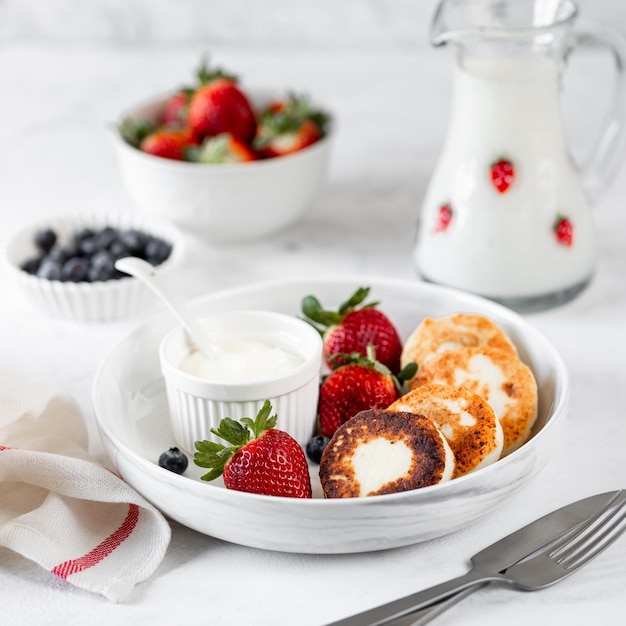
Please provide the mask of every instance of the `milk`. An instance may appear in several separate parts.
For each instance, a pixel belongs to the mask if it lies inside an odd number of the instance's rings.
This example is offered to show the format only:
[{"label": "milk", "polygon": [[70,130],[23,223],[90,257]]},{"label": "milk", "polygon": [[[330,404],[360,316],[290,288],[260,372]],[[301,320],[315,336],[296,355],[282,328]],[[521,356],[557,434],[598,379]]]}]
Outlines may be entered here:
[{"label": "milk", "polygon": [[[595,260],[593,229],[586,201],[565,144],[559,107],[557,66],[550,61],[537,58],[473,58],[457,67],[450,125],[443,150],[424,199],[414,256],[419,271],[426,279],[496,298],[532,298],[561,291],[586,282],[592,274]],[[490,165],[502,157],[512,162],[515,169],[514,181],[506,192],[500,194],[491,183]],[[573,245],[565,245],[556,238],[554,226],[559,215],[566,216],[574,226]],[[434,225],[439,207],[448,202],[454,213],[448,227],[435,233]]]}]

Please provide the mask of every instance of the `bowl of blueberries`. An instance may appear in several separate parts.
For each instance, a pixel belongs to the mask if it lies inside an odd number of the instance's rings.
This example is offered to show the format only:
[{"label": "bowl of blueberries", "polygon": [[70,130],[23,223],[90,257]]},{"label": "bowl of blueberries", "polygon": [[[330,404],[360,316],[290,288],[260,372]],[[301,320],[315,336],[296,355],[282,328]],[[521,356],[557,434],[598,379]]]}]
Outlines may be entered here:
[{"label": "bowl of blueberries", "polygon": [[168,223],[145,219],[130,213],[117,215],[81,214],[50,219],[27,226],[13,236],[6,249],[6,258],[9,270],[21,289],[39,309],[52,316],[88,322],[100,322],[131,317],[145,310],[155,297],[142,282],[116,269],[114,261],[131,255],[141,258],[167,272],[179,261],[183,253],[184,237],[176,227]]}]

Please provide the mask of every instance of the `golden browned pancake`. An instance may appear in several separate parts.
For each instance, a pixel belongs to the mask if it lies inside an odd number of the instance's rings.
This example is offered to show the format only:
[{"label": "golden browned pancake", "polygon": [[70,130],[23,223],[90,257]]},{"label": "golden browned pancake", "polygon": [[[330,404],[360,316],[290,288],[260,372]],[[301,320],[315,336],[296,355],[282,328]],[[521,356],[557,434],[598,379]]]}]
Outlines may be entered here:
[{"label": "golden browned pancake", "polygon": [[504,444],[503,455],[510,453],[524,443],[528,438],[537,414],[537,386],[533,375],[529,368],[511,353],[500,349],[484,346],[460,348],[446,351],[427,361],[418,371],[411,383],[413,389],[425,384],[439,384],[465,387],[482,397],[489,403],[500,422],[504,432]]},{"label": "golden browned pancake", "polygon": [[446,350],[469,346],[489,346],[505,350],[517,356],[517,351],[514,345],[500,327],[489,319],[477,314],[458,313],[436,318],[425,318],[417,327],[405,342],[401,358],[402,367],[414,361],[420,367],[429,359]]},{"label": "golden browned pancake", "polygon": [[322,454],[319,474],[324,493],[327,498],[359,497],[386,494],[410,490],[436,484],[451,478],[454,472],[454,456],[447,441],[431,420],[423,416],[409,413],[373,409],[360,412],[341,426],[335,433]]},{"label": "golden browned pancake", "polygon": [[431,419],[446,438],[455,456],[456,466],[454,477],[458,477],[499,460],[503,447],[503,430],[490,405],[482,397],[463,387],[455,387],[447,385],[425,384],[414,389],[389,406],[387,410],[408,412],[422,415]]}]

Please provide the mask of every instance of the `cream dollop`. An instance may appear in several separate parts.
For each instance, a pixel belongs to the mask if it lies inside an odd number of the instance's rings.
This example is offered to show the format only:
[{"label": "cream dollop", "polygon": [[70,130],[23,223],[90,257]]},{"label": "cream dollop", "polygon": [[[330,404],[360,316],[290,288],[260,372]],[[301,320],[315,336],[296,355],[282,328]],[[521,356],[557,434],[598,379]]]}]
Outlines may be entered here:
[{"label": "cream dollop", "polygon": [[216,344],[219,350],[218,355],[214,358],[206,358],[199,350],[194,350],[181,361],[180,368],[185,372],[195,376],[218,382],[243,382],[266,378],[290,372],[304,362],[303,357],[295,353],[257,339],[240,338],[226,340]]}]

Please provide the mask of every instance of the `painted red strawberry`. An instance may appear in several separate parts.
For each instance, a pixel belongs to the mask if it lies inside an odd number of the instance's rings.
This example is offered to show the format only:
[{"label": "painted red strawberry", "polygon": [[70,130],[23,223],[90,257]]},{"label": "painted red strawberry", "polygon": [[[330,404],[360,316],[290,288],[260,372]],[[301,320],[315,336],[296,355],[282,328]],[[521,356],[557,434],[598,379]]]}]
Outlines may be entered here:
[{"label": "painted red strawberry", "polygon": [[228,133],[245,143],[250,143],[256,134],[257,124],[255,113],[246,95],[237,85],[235,77],[226,76],[218,69],[214,78],[210,76],[205,77],[206,83],[195,91],[189,103],[187,122],[190,129],[200,138]]},{"label": "painted red strawberry", "polygon": [[186,129],[181,130],[177,129],[161,128],[153,132],[143,139],[139,147],[141,151],[152,155],[175,160],[185,160],[185,151],[190,147],[197,143],[192,133]]},{"label": "painted red strawberry", "polygon": [[327,365],[332,368],[338,361],[332,362],[331,357],[336,354],[358,352],[366,357],[368,344],[374,346],[377,359],[394,373],[398,373],[400,369],[400,357],[402,350],[402,344],[396,328],[386,315],[377,308],[378,302],[363,304],[370,291],[370,287],[360,287],[348,300],[341,304],[337,311],[325,310],[315,296],[310,295],[303,298],[301,305],[302,312],[307,320],[320,331],[324,340],[324,354]]},{"label": "painted red strawberry", "polygon": [[507,159],[502,158],[491,165],[490,173],[492,182],[496,190],[500,193],[505,193],[513,182],[514,181],[515,173],[514,165]]},{"label": "painted red strawberry", "polygon": [[357,352],[341,355],[340,365],[325,377],[320,388],[318,410],[319,426],[322,435],[329,437],[345,422],[362,410],[386,408],[402,394],[401,382],[415,375],[416,365],[412,363],[409,371],[405,370],[396,378],[387,367],[375,359],[375,349],[369,345],[367,358]]},{"label": "painted red strawberry", "polygon": [[447,203],[440,206],[435,217],[434,232],[442,232],[446,230],[449,226],[452,220],[453,216],[453,210],[450,204]]},{"label": "painted red strawberry", "polygon": [[574,227],[570,219],[560,214],[559,213],[553,227],[558,242],[563,245],[569,247],[573,245],[574,231]]},{"label": "painted red strawberry", "polygon": [[317,141],[324,135],[328,117],[326,113],[312,108],[308,99],[291,94],[286,100],[271,103],[261,114],[256,136],[253,143],[253,147],[261,158],[271,158],[291,154],[311,145]]},{"label": "painted red strawberry", "polygon": [[237,139],[228,133],[224,133],[213,137],[207,138],[200,147],[188,150],[186,156],[188,160],[193,161],[212,164],[233,163],[238,163],[256,160],[257,157],[248,145]]},{"label": "painted red strawberry", "polygon": [[310,477],[304,451],[296,441],[286,432],[275,428],[277,417],[270,415],[272,408],[270,402],[266,401],[254,420],[247,418],[237,421],[227,418],[222,419],[217,429],[210,430],[231,445],[227,446],[220,443],[209,441],[199,441],[195,443],[194,463],[200,467],[209,468],[209,472],[200,478],[210,482],[223,474],[225,488],[265,495],[301,498],[312,498]]}]

